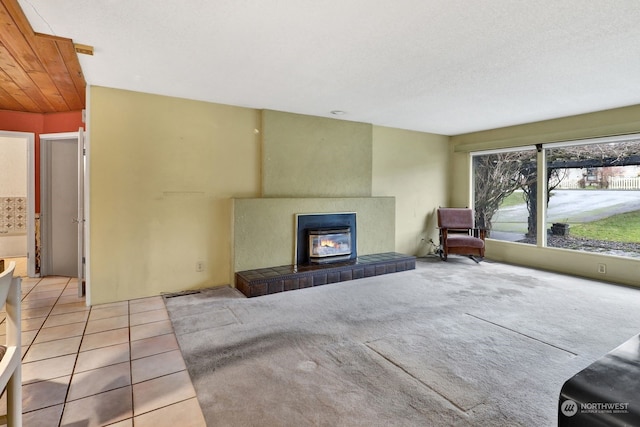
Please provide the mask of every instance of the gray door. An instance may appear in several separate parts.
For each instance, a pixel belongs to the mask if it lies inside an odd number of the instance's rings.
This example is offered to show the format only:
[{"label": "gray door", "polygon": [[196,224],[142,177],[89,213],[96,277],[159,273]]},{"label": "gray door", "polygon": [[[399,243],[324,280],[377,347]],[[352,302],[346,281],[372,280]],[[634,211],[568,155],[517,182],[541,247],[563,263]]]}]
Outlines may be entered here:
[{"label": "gray door", "polygon": [[47,241],[43,242],[43,274],[75,277],[78,273],[78,143],[77,139],[48,140],[49,149],[46,161],[47,174],[44,178],[48,197],[44,197],[43,212],[44,216],[42,224],[43,228],[43,238],[46,233]]}]

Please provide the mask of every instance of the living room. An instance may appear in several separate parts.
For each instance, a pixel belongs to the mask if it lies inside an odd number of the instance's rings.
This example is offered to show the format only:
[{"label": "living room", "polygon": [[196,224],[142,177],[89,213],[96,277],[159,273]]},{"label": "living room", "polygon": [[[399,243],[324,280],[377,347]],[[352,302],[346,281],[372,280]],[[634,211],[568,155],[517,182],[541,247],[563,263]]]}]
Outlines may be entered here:
[{"label": "living room", "polygon": [[[547,425],[556,421],[558,392],[564,380],[637,332],[638,258],[547,247],[545,215],[536,216],[538,242],[532,245],[487,238],[484,263],[454,256],[442,263],[434,254],[438,240],[436,211],[440,206],[462,207],[474,204],[473,155],[530,148],[543,175],[546,146],[639,135],[640,127],[638,24],[640,12],[635,2],[622,0],[607,9],[579,1],[448,3],[434,1],[301,3],[297,2],[100,2],[3,0],[3,71],[0,122],[7,130],[35,134],[86,129],[85,197],[86,224],[86,297],[77,295],[83,281],[65,277],[27,278],[23,281],[25,417],[63,424],[175,425],[186,419],[199,426],[225,420],[228,424],[355,425],[421,425]],[[297,214],[356,213],[358,256],[395,252],[418,257],[417,270],[258,298],[244,298],[233,288],[235,272],[295,263]],[[68,67],[73,80],[61,83],[61,56],[76,56],[83,68]],[[66,112],[26,111],[36,98],[60,105]],[[56,90],[72,86],[75,94],[67,100]],[[34,128],[18,123],[26,117],[44,123]],[[543,188],[539,186],[539,212],[544,213]],[[60,127],[57,114],[69,115],[68,123]],[[9,66],[12,54],[22,68]]]},{"label": "living room", "polygon": [[[425,241],[438,239],[434,213],[438,206],[468,206],[470,190],[470,151],[546,141],[592,137],[632,132],[640,126],[637,116],[640,107],[634,106],[490,131],[452,137],[303,115],[248,109],[99,87],[90,87],[89,121],[91,218],[90,222],[91,298],[95,304],[193,288],[231,283],[237,270],[292,264],[294,213],[356,211],[349,203],[327,208],[320,203],[342,198],[395,198],[393,217],[374,221],[379,225],[395,225],[360,245],[361,254],[391,251],[425,256],[430,248]],[[639,260],[607,256],[608,275],[599,275],[595,267],[603,255],[522,245],[488,240],[487,253],[491,259],[633,285],[638,283],[635,271]],[[236,200],[257,199],[251,212],[235,212]],[[254,241],[253,252],[236,246],[236,237]],[[332,164],[319,185],[310,169],[325,170],[327,164]],[[243,230],[232,229],[234,214],[244,217]],[[292,199],[306,200],[311,206],[290,206]],[[205,261],[205,272],[195,272],[196,261]],[[273,246],[273,240],[286,235],[282,244]]]},{"label": "living room", "polygon": [[[234,227],[237,199],[262,199],[257,203],[278,204],[279,199],[394,198],[394,212],[379,222],[379,234],[359,233],[361,254],[390,250],[420,256],[434,251],[430,240],[437,241],[435,209],[440,206],[470,206],[472,189],[470,154],[483,151],[637,133],[640,129],[637,113],[639,101],[624,87],[632,87],[635,74],[627,52],[633,47],[635,8],[625,2],[617,9],[597,11],[603,25],[593,26],[594,13],[576,4],[550,5],[550,11],[530,5],[499,4],[471,11],[458,4],[441,9],[429,4],[404,4],[391,16],[379,5],[367,5],[367,19],[362,20],[358,4],[345,5],[338,20],[330,13],[295,8],[282,13],[263,5],[250,8],[239,5],[208,9],[208,13],[160,8],[111,11],[94,5],[73,12],[83,14],[78,26],[67,9],[43,2],[6,2],[11,15],[22,9],[27,18],[17,18],[19,30],[62,46],[63,39],[51,32],[72,38],[86,81],[86,278],[88,303],[96,304],[189,289],[233,283],[233,274],[240,269],[292,263],[293,243],[289,238],[273,247],[269,237],[251,253],[236,243],[241,231]],[[486,252],[491,259],[634,285],[638,260],[608,256],[606,273],[597,272],[602,255],[546,248],[543,243],[526,246],[489,239]],[[284,236],[291,233],[293,218],[303,207],[292,207],[289,212],[266,221],[253,212],[252,229]],[[216,28],[225,29],[241,49],[230,50],[217,42]],[[348,50],[342,42],[324,37],[330,32],[357,35]],[[358,210],[357,206],[322,207],[317,204],[303,208],[321,212]],[[278,27],[298,32],[300,22],[310,22],[304,37],[290,37]],[[194,43],[188,46],[175,36],[188,27]],[[153,22],[161,22],[173,30],[154,35]],[[283,63],[295,64],[295,77],[276,65]],[[22,41],[12,30],[11,54]],[[581,73],[558,73],[582,63]],[[133,34],[126,49],[121,46],[123,34]],[[175,60],[167,60],[169,48],[175,49]],[[77,73],[71,73],[72,85],[78,86]],[[116,38],[108,29],[121,28]],[[545,19],[529,20],[534,13]]]}]

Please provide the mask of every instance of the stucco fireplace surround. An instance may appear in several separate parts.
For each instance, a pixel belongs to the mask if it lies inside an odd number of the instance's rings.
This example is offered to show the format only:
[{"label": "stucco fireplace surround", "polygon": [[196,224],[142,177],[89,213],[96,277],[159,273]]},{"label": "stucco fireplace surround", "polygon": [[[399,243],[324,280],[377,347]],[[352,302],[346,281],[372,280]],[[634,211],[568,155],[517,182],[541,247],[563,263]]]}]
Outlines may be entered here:
[{"label": "stucco fireplace surround", "polygon": [[[260,116],[260,152],[261,156],[260,197],[232,198],[231,270],[237,287],[248,296],[255,296],[397,271],[415,267],[415,258],[396,253],[396,199],[392,196],[374,196],[373,128],[371,124],[267,110],[262,110]],[[328,214],[334,213],[356,213],[357,224],[345,224],[341,223],[318,227],[323,232],[336,235],[340,256],[348,259],[329,260],[337,262],[311,262],[307,254],[304,260],[298,260],[297,247],[307,247],[309,235],[304,235],[305,243],[297,243],[296,219],[301,215]],[[322,250],[331,253],[333,249],[326,248]],[[340,234],[331,232],[342,228]],[[349,242],[345,236],[351,234]]]}]

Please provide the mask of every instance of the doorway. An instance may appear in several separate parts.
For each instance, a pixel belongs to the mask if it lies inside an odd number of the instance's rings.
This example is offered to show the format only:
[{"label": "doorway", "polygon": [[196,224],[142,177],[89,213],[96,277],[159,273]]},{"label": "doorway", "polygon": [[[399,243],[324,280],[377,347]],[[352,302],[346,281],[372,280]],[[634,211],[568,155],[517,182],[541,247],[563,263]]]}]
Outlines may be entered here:
[{"label": "doorway", "polygon": [[15,261],[17,265],[16,275],[35,277],[35,214],[34,143],[35,137],[33,133],[20,132],[0,131],[0,150],[2,154],[0,158],[0,209],[2,213],[0,220],[0,258],[9,261]]}]

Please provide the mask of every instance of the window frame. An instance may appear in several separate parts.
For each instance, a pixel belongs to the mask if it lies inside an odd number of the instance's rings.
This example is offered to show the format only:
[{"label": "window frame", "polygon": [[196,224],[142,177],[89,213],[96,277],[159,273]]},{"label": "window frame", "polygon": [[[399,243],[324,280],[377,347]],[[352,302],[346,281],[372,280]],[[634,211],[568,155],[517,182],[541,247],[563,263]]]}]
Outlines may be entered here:
[{"label": "window frame", "polygon": [[[474,157],[478,157],[487,155],[498,154],[537,150],[536,163],[536,174],[538,185],[538,189],[537,200],[540,200],[539,195],[539,187],[540,189],[539,180],[540,168],[539,166],[540,158],[539,151],[540,153],[539,145],[524,145],[521,146],[473,151],[469,152],[470,156],[470,165],[469,163],[470,171],[469,175],[470,177],[470,204],[474,209],[474,215],[475,213],[475,195],[476,175],[474,169]],[[510,243],[514,243],[507,240],[493,239],[491,237],[487,237],[487,239]],[[536,238],[536,244],[528,244],[526,245],[537,246],[540,239],[539,232]],[[537,211],[539,212],[540,207],[537,203]]]}]

